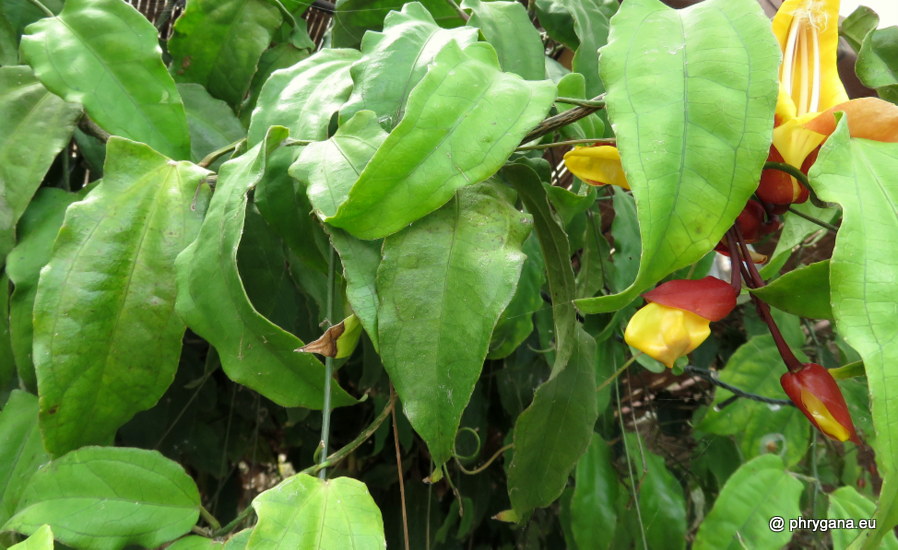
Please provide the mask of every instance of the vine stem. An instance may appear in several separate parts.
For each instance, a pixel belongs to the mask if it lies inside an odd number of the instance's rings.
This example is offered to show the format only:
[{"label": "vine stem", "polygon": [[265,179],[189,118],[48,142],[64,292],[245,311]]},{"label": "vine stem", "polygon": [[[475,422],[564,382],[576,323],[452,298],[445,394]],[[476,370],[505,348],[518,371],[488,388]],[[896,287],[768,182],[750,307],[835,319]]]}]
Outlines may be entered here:
[{"label": "vine stem", "polygon": [[[397,472],[399,483],[404,541],[404,546],[405,550],[410,550],[410,544],[406,500],[403,472],[396,411],[394,406],[391,411],[393,430],[393,435],[397,465]],[[391,403],[395,401],[396,396],[394,387],[390,383],[390,397]]]},{"label": "vine stem", "polygon": [[213,163],[220,157],[236,150],[246,142],[246,138],[241,138],[241,139],[229,144],[214,151],[205,156],[197,165],[201,167],[206,168]]},{"label": "vine stem", "polygon": [[551,117],[545,119],[522,139],[521,146],[540,137],[583,118],[603,108],[604,108],[604,93],[589,100],[576,100],[582,103],[587,103],[591,106],[586,106],[580,105]]},{"label": "vine stem", "polygon": [[[751,298],[755,305],[759,315],[768,327],[780,354],[789,371],[795,373],[801,370],[804,366],[802,362],[798,360],[785,340],[771,313],[769,305],[751,292]],[[741,252],[740,262],[742,267],[747,270],[746,284],[753,289],[763,287],[765,283],[752,260],[748,247],[738,227],[734,225],[732,229]]]},{"label": "vine stem", "polygon": [[42,3],[38,0],[28,0],[31,4],[38,8],[41,11],[48,17],[57,17],[54,13]]},{"label": "vine stem", "polygon": [[559,103],[569,104],[589,108],[601,109],[605,107],[604,97],[600,95],[600,98],[589,99],[591,100],[565,97],[557,97],[555,101]]},{"label": "vine stem", "polygon": [[596,138],[594,139],[578,139],[549,143],[526,146],[521,146],[515,149],[518,151],[535,150],[539,150],[563,146],[586,144],[593,145],[591,144],[616,145],[616,138]]},{"label": "vine stem", "polygon": [[832,232],[837,232],[839,228],[832,224],[821,220],[799,211],[793,207],[789,207],[788,210],[789,212],[807,220]]},{"label": "vine stem", "polygon": [[445,0],[448,5],[455,11],[460,18],[466,22],[468,21],[470,16],[465,12],[461,8],[454,0]]},{"label": "vine stem", "polygon": [[[331,385],[333,373],[333,357],[325,357],[325,372],[322,417],[321,440],[320,448],[318,477],[322,480],[326,479],[326,463],[328,453],[331,412]],[[331,245],[328,260],[328,280],[326,310],[326,321],[328,326],[332,325],[334,317],[334,304],[335,268],[335,250]]]}]

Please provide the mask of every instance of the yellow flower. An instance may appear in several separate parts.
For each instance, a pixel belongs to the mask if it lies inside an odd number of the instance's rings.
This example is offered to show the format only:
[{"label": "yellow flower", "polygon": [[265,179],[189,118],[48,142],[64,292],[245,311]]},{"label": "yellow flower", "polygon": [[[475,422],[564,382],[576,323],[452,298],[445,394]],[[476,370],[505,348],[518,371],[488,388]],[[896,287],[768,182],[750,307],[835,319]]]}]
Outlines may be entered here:
[{"label": "yellow flower", "polygon": [[[850,134],[854,137],[894,142],[898,140],[898,106],[876,98],[850,100],[839,77],[837,64],[839,0],[787,0],[780,7],[772,22],[773,31],[779,43],[783,56],[779,76],[780,86],[776,111],[772,147],[769,160],[786,162],[807,172],[816,159],[816,151],[835,128],[834,112],[846,112]],[[806,201],[807,191],[795,178],[769,170],[765,170],[757,193],[762,200],[775,204],[786,204]]]},{"label": "yellow flower", "polygon": [[719,321],[728,315],[736,305],[736,292],[730,284],[710,276],[699,280],[671,280],[642,295],[649,303],[634,314],[627,325],[624,336],[627,343],[671,368],[677,359],[693,351],[710,335],[710,321]]},{"label": "yellow flower", "polygon": [[653,303],[649,303],[635,314],[630,320],[625,331],[625,341],[631,346],[647,354],[670,368],[678,358],[686,355],[698,347],[710,334],[709,320],[689,311]]},{"label": "yellow flower", "polygon": [[594,185],[616,185],[625,189],[630,189],[622,168],[619,150],[613,146],[590,146],[588,147],[579,147],[567,152],[564,157],[565,165],[570,172],[587,183]]}]

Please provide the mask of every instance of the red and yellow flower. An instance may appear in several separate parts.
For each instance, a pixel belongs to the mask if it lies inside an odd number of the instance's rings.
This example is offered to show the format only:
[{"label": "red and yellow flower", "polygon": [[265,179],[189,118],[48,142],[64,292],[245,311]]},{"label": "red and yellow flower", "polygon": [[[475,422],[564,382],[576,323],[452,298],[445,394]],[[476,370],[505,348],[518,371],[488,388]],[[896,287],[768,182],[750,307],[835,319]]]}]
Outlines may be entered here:
[{"label": "red and yellow flower", "polygon": [[832,439],[845,442],[849,440],[860,443],[844,398],[836,382],[827,370],[818,364],[806,363],[800,371],[788,372],[781,377],[781,385],[788,396],[817,429]]},{"label": "red and yellow flower", "polygon": [[625,330],[625,341],[631,346],[645,353],[669,367],[673,367],[675,361],[698,347],[710,334],[709,322],[722,320],[735,308],[737,293],[730,284],[713,277],[706,277],[699,280],[672,280],[643,295],[648,303],[631,318]]}]

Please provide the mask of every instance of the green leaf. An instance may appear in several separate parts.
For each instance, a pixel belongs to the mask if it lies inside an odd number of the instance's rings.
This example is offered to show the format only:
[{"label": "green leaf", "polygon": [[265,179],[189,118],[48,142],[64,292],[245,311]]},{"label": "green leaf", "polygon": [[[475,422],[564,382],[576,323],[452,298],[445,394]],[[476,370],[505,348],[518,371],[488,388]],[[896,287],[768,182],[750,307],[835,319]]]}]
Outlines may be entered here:
[{"label": "green leaf", "polygon": [[0,66],[9,66],[18,64],[18,37],[13,27],[3,14],[2,10],[0,10]]},{"label": "green leaf", "polygon": [[25,540],[10,547],[10,550],[54,550],[54,539],[52,531],[49,525],[44,525],[39,528],[30,536]]},{"label": "green leaf", "polygon": [[383,523],[379,509],[370,495],[365,484],[357,480],[345,477],[323,480],[304,474],[299,474],[260,494],[252,503],[259,520],[253,530],[246,548],[250,550],[273,550],[277,549],[306,550],[349,548],[360,550],[382,550],[386,545]]},{"label": "green leaf", "polygon": [[775,455],[765,454],[743,464],[726,482],[712,508],[699,528],[693,546],[694,550],[714,549],[780,548],[787,544],[792,536],[791,529],[782,529],[778,532],[772,530],[770,521],[773,516],[782,518],[786,522],[801,515],[799,500],[803,485],[785,470],[782,460]]},{"label": "green leaf", "polygon": [[503,313],[492,335],[488,359],[501,359],[510,355],[533,331],[532,314],[544,305],[541,293],[541,289],[545,282],[545,267],[536,237],[532,234],[523,244],[522,249],[527,257],[524,263],[519,281],[511,301]]},{"label": "green leaf", "polygon": [[528,80],[540,80],[545,78],[544,48],[539,32],[532,23],[525,7],[520,2],[500,1],[482,2],[478,0],[465,0],[461,7],[472,9],[473,13],[467,24],[479,28],[484,38],[496,48],[501,66],[504,71],[517,74]]},{"label": "green leaf", "polygon": [[109,442],[117,429],[139,411],[155,405],[173,379],[178,364],[184,327],[174,312],[176,289],[172,272],[174,260],[198,232],[210,191],[202,183],[208,172],[188,162],[174,162],[145,145],[114,137],[108,141],[104,180],[89,193],[86,199],[69,207],[55,243],[51,259],[41,273],[34,304],[34,359],[41,399],[41,427],[46,448],[55,456],[86,444]]},{"label": "green leaf", "polygon": [[[684,549],[686,534],[686,503],[680,483],[669,471],[663,458],[649,451],[644,441],[635,433],[626,433],[625,438],[626,450],[630,470],[638,475],[638,484],[632,489],[638,508],[638,515],[631,513],[630,524],[636,518],[638,527],[643,533],[647,548]],[[619,536],[624,529],[617,530]],[[630,483],[637,483],[632,477]]]},{"label": "green leaf", "polygon": [[463,190],[442,208],[383,241],[383,259],[377,271],[378,331],[381,358],[401,400],[407,418],[426,443],[437,469],[450,458],[461,416],[478,379],[488,350],[491,334],[502,312],[512,298],[525,259],[520,246],[530,230],[530,218],[515,209],[495,185],[486,183]]},{"label": "green leaf", "polygon": [[529,407],[518,416],[514,430],[514,453],[508,471],[508,491],[512,506],[519,517],[536,508],[548,506],[560,496],[572,471],[590,443],[597,414],[595,369],[596,346],[592,337],[578,327],[576,335],[575,349],[566,368],[539,386]]},{"label": "green leaf", "polygon": [[844,118],[824,145],[810,173],[813,187],[822,200],[839,203],[844,211],[830,265],[831,302],[838,332],[862,357],[869,385],[876,438],[873,444],[884,483],[879,504],[877,530],[866,547],[874,547],[885,533],[898,522],[898,428],[893,419],[898,417],[898,400],[895,383],[898,348],[894,327],[898,325],[898,313],[892,300],[883,297],[894,296],[894,285],[898,277],[898,243],[889,236],[898,233],[898,217],[895,212],[898,201],[898,184],[894,177],[898,167],[898,145],[850,138]]},{"label": "green leaf", "polygon": [[[211,343],[219,353],[224,370],[231,379],[253,389],[282,406],[323,407],[324,366],[311,356],[293,352],[304,343],[259,314],[249,301],[237,268],[237,252],[245,220],[248,193],[257,185],[265,172],[267,158],[287,136],[286,128],[274,127],[262,142],[243,155],[224,164],[219,174],[216,190],[196,240],[180,254],[176,262],[178,285],[177,311],[191,329]],[[354,400],[339,387],[334,387],[332,395],[335,406],[352,404]]]},{"label": "green leaf", "polygon": [[[746,399],[739,399],[719,411],[715,408],[734,394],[722,388],[717,388],[711,407],[697,429],[720,435],[734,435],[744,458],[750,459],[766,452],[768,445],[778,448],[788,467],[795,464],[805,455],[809,444],[810,425],[802,413],[795,407],[770,405]],[[750,393],[776,399],[786,399],[778,379],[786,370],[770,335],[761,335],[752,338],[735,352],[718,375],[719,380]]]},{"label": "green leaf", "polygon": [[[828,494],[829,505],[827,516],[830,520],[851,519],[857,524],[858,520],[873,518],[876,507],[875,503],[850,486],[843,486]],[[832,528],[830,531],[832,538],[834,550],[842,550],[848,548],[850,543],[859,535],[856,530]],[[878,548],[892,550],[898,549],[898,542],[894,533],[890,531],[885,535]]]},{"label": "green leaf", "polygon": [[405,115],[373,156],[335,215],[324,220],[362,239],[375,239],[394,233],[448,202],[458,188],[486,180],[501,167],[526,133],[540,122],[550,107],[555,93],[554,85],[547,81],[530,82],[500,71],[494,49],[486,43],[476,43],[462,51],[452,41],[444,47],[424,77],[410,94]]},{"label": "green leaf", "polygon": [[860,50],[864,39],[869,32],[877,28],[879,21],[879,16],[871,8],[864,6],[858,6],[850,15],[841,21],[839,28],[839,35],[845,39],[856,53]]},{"label": "green leaf", "polygon": [[235,107],[240,105],[249,87],[260,57],[270,44],[273,34],[282,22],[281,14],[273,2],[266,0],[188,0],[183,12],[174,24],[172,37],[168,40],[168,49],[172,56],[172,72],[176,81],[202,84],[211,95],[222,100]]},{"label": "green leaf", "polygon": [[310,56],[309,50],[301,50],[288,43],[282,43],[274,46],[263,53],[259,60],[258,66],[249,90],[247,98],[241,106],[239,113],[242,121],[248,126],[251,114],[256,104],[263,85],[274,71],[292,66]]},{"label": "green leaf", "polygon": [[247,132],[227,104],[212,97],[201,85],[189,83],[184,83],[176,85],[184,103],[191,139],[191,157],[196,163],[210,153],[244,137]]},{"label": "green leaf", "polygon": [[529,166],[524,164],[511,164],[502,169],[502,175],[517,191],[525,207],[534,217],[535,232],[538,239],[545,264],[550,296],[552,304],[552,314],[554,326],[555,354],[552,370],[552,376],[557,375],[566,365],[573,352],[575,344],[576,316],[573,303],[576,291],[575,282],[570,260],[571,256],[568,239],[560,222],[553,213],[539,175]]},{"label": "green leaf", "polygon": [[594,97],[605,91],[605,87],[602,81],[603,77],[599,75],[599,49],[607,44],[609,33],[609,20],[606,10],[597,2],[583,2],[579,0],[556,0],[573,19],[573,29],[578,39],[578,44],[572,62],[573,71],[582,74],[586,81],[586,93],[589,98]]},{"label": "green leaf", "polygon": [[15,515],[2,528],[31,535],[46,523],[51,526],[55,537],[66,545],[82,548],[120,548],[132,544],[147,547],[155,547],[179,537],[190,530],[199,517],[200,499],[197,487],[181,466],[157,452],[131,448],[84,447],[54,460],[33,475],[24,492]]},{"label": "green leaf", "polygon": [[16,223],[24,211],[54,159],[68,142],[80,112],[80,106],[66,102],[48,91],[34,76],[28,67],[18,66],[0,67],[0,120],[4,121],[4,130],[0,135],[0,265],[14,244]]},{"label": "green leaf", "polygon": [[322,218],[333,216],[341,204],[346,201],[353,184],[359,177],[366,165],[388,136],[378,123],[374,112],[366,110],[359,112],[343,124],[329,140],[312,143],[304,148],[297,160],[290,168],[290,175],[298,180],[307,184],[306,192],[315,211]]},{"label": "green leaf", "polygon": [[855,69],[860,80],[865,86],[876,89],[879,96],[894,103],[898,102],[898,27],[893,26],[871,31],[865,36],[857,58]]},{"label": "green leaf", "polygon": [[42,188],[35,195],[18,224],[19,242],[7,258],[6,272],[15,286],[10,302],[10,331],[12,347],[19,376],[26,389],[37,392],[37,382],[32,357],[33,323],[33,309],[41,268],[50,261],[55,239],[64,219],[65,212],[68,206],[83,197],[83,193],[69,193],[60,189]]},{"label": "green leaf", "polygon": [[358,239],[336,228],[330,228],[331,241],[334,248],[339,255],[343,266],[343,276],[346,282],[346,297],[369,337],[375,349],[379,349],[377,318],[377,312],[379,303],[376,286],[376,277],[381,258],[382,241],[365,241]]},{"label": "green leaf", "polygon": [[[604,135],[605,125],[598,113],[593,113],[570,124],[561,128],[560,132],[565,139],[579,139],[598,138]],[[578,73],[568,73],[557,82],[558,96],[562,97],[584,99],[590,99],[594,96],[586,96],[586,81],[583,75]],[[567,111],[577,106],[571,104],[556,102],[555,107],[559,113]]]},{"label": "green leaf", "polygon": [[830,280],[829,259],[801,267],[784,275],[757,289],[751,290],[754,294],[772,306],[798,316],[816,319],[833,319],[830,303]]},{"label": "green leaf", "polygon": [[447,43],[454,42],[461,47],[465,47],[477,41],[477,32],[472,28],[443,29],[438,26],[431,15],[423,5],[416,1],[403,5],[401,11],[389,13],[384,21],[384,30],[380,32],[367,31],[361,43],[362,59],[350,69],[354,85],[351,96],[341,111],[341,119],[346,120],[362,109],[373,110],[386,122],[385,126],[392,128],[399,123],[405,111],[404,107],[411,91],[426,73],[430,64]]},{"label": "green leaf", "polygon": [[[407,4],[404,0],[337,0],[335,12],[333,18],[332,42],[335,47],[358,47],[363,40],[363,35],[368,31],[378,31],[383,29],[385,18],[392,11],[398,11]],[[422,0],[421,4],[432,14],[438,24],[443,27],[453,27],[464,24],[461,18],[445,0]]]},{"label": "green leaf", "polygon": [[263,86],[249,129],[248,142],[251,146],[261,142],[270,126],[279,125],[287,127],[293,139],[322,140],[328,137],[328,127],[332,114],[339,110],[348,97],[353,86],[348,68],[361,57],[359,51],[346,49],[325,49],[288,68],[275,71]]},{"label": "green leaf", "polygon": [[162,61],[155,27],[131,5],[117,0],[68,0],[58,17],[42,19],[27,28],[21,44],[22,54],[46,87],[66,100],[81,103],[92,119],[107,132],[145,143],[162,153],[177,160],[190,158],[189,136],[184,108],[177,90]]},{"label": "green leaf", "polygon": [[3,444],[0,448],[0,526],[7,521],[14,513],[27,482],[40,466],[51,459],[43,449],[38,428],[38,401],[35,396],[15,389],[0,413],[0,440]]},{"label": "green leaf", "polygon": [[592,434],[592,438],[586,453],[577,464],[575,472],[575,485],[570,504],[571,526],[572,534],[578,548],[599,550],[609,548],[614,538],[614,532],[617,527],[617,511],[615,506],[620,489],[617,473],[613,465],[613,458],[610,445],[597,434]]},{"label": "green leaf", "polygon": [[640,271],[630,286],[617,295],[577,300],[578,309],[587,314],[618,310],[665,276],[700,259],[718,243],[757,186],[758,177],[769,150],[776,97],[779,48],[770,31],[770,23],[755,0],[709,0],[688,9],[673,10],[654,0],[627,0],[614,18],[609,44],[603,48],[600,67],[602,79],[608,86],[607,111],[614,126],[625,172],[637,204],[642,245]]},{"label": "green leaf", "polygon": [[[6,0],[0,4],[0,11],[14,28],[18,39],[26,26],[45,17],[45,13],[33,3],[27,0]],[[41,3],[55,14],[59,13],[63,6],[63,0],[46,0]]]}]

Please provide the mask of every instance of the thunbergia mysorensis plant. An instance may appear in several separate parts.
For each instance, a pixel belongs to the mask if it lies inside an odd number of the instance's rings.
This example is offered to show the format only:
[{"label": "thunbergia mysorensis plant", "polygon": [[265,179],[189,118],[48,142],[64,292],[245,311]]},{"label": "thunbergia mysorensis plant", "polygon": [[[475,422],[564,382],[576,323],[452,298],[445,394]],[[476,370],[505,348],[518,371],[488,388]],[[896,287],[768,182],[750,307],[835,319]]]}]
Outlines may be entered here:
[{"label": "thunbergia mysorensis plant", "polygon": [[[122,0],[4,0],[0,13],[0,298],[0,546],[94,548],[562,548],[890,547],[898,515],[898,403],[894,369],[898,362],[898,206],[898,40],[867,8],[840,22],[836,0],[787,0],[771,22],[756,0],[706,0],[678,11],[657,0],[399,1],[196,0],[168,2],[150,18]],[[840,39],[856,51],[856,74],[878,97],[851,97],[836,69]],[[833,520],[826,533],[777,530],[769,518]]]}]

